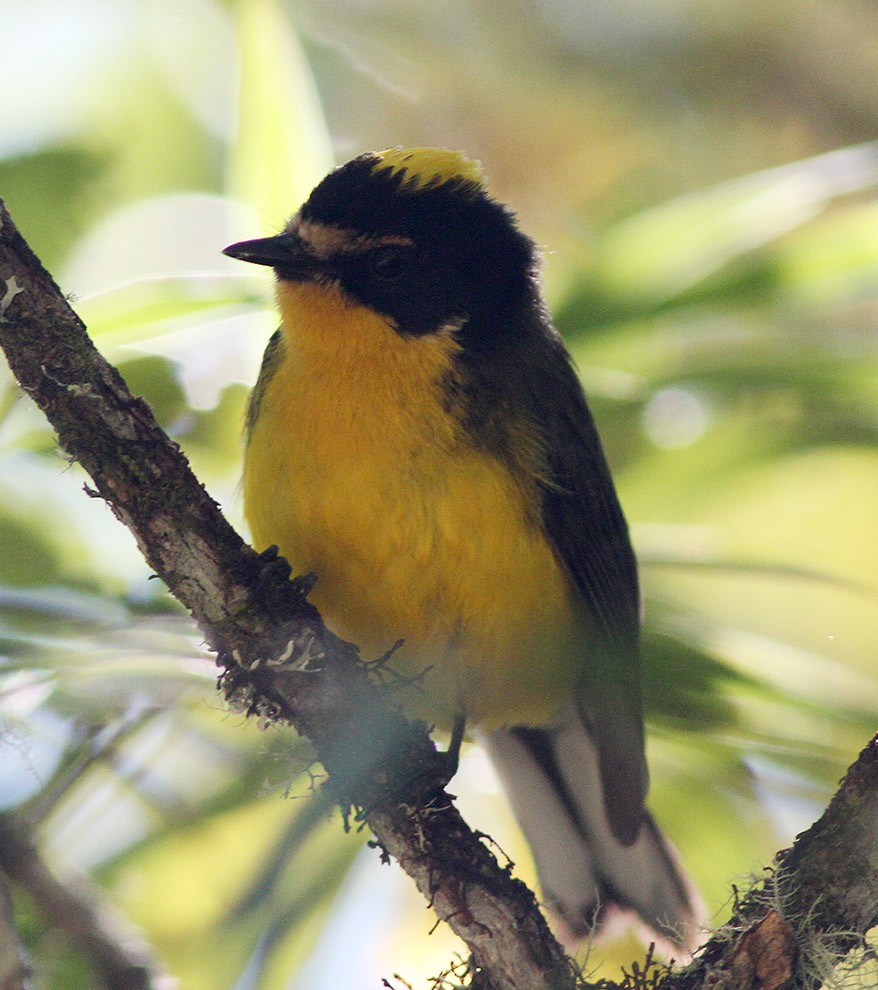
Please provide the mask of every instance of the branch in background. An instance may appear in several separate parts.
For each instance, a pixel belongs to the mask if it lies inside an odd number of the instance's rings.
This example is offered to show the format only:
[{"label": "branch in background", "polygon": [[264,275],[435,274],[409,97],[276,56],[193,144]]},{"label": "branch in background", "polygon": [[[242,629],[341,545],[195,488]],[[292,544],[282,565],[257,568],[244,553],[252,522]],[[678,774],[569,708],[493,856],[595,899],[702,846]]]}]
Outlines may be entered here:
[{"label": "branch in background", "polygon": [[[66,933],[99,973],[107,990],[171,990],[176,984],[165,974],[142,939],[111,915],[100,902],[96,894],[84,880],[61,882],[46,864],[29,834],[29,830],[21,820],[8,813],[0,815],[0,868],[7,877],[29,895],[49,922]],[[1,988],[27,987],[25,983],[0,983]]]},{"label": "branch in background", "polygon": [[5,990],[30,990],[30,979],[31,969],[26,955],[19,939],[15,924],[12,899],[4,873],[0,870],[0,989]]},{"label": "branch in background", "polygon": [[[228,526],[176,447],[160,430],[145,403],[132,397],[119,376],[94,350],[83,326],[16,231],[0,203],[0,342],[20,383],[46,413],[64,448],[90,472],[98,492],[135,536],[146,559],[195,618],[223,668],[220,681],[231,704],[254,715],[289,723],[312,740],[342,807],[355,806],[386,852],[396,857],[443,919],[469,945],[478,971],[472,984],[482,990],[558,990],[575,986],[572,967],[549,932],[530,891],[509,876],[459,816],[444,788],[445,767],[422,726],[407,723],[373,684],[352,647],[332,636],[305,598],[308,582],[290,582],[282,567],[252,552]],[[863,945],[863,935],[878,922],[878,743],[874,739],[853,766],[823,818],[780,857],[775,872],[736,907],[734,918],[711,939],[695,963],[647,984],[667,990],[779,990],[816,988],[821,965]],[[644,973],[628,983],[646,988]]]}]

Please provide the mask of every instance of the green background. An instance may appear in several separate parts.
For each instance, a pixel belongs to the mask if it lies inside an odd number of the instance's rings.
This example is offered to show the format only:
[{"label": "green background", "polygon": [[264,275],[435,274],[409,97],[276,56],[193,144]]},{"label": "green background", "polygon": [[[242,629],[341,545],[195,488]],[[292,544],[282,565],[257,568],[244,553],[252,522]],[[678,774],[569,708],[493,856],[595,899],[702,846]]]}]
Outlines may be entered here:
[{"label": "green background", "polygon": [[[18,225],[134,390],[146,397],[233,522],[243,526],[238,487],[243,403],[274,320],[268,275],[220,256],[225,243],[276,231],[330,166],[362,151],[397,145],[447,145],[482,160],[495,196],[509,203],[545,253],[546,296],[576,358],[605,442],[642,563],[652,806],[700,886],[714,922],[726,918],[733,883],[741,886],[819,815],[840,776],[876,727],[878,623],[878,143],[878,8],[866,2],[667,0],[608,2],[367,2],[4,0],[0,91],[0,191]],[[184,989],[376,987],[395,973],[421,987],[461,950],[401,874],[348,833],[318,790],[308,749],[287,732],[260,729],[223,710],[199,639],[103,504],[84,497],[82,472],[59,455],[51,431],[2,366],[0,381],[0,806],[29,816],[47,856],[62,876],[87,873],[118,913],[138,925]],[[491,833],[530,881],[533,869],[482,755],[470,747],[453,787],[473,825]],[[40,987],[94,987],[87,963],[21,893],[16,902]],[[611,976],[638,951],[633,937],[590,953],[586,968]]]}]

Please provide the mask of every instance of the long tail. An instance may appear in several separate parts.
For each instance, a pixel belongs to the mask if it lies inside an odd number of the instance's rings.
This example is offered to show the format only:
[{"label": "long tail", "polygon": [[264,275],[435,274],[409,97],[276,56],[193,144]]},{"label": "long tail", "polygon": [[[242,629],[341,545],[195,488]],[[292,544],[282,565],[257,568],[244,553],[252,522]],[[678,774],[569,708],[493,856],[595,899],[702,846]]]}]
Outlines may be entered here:
[{"label": "long tail", "polygon": [[500,729],[481,737],[533,853],[545,901],[575,939],[606,929],[618,911],[635,912],[647,927],[678,950],[692,951],[697,947],[703,911],[696,890],[680,869],[675,852],[647,812],[638,838],[631,846],[623,846],[612,834],[605,811],[596,747],[580,718],[574,715],[560,725],[544,729],[524,728]]}]

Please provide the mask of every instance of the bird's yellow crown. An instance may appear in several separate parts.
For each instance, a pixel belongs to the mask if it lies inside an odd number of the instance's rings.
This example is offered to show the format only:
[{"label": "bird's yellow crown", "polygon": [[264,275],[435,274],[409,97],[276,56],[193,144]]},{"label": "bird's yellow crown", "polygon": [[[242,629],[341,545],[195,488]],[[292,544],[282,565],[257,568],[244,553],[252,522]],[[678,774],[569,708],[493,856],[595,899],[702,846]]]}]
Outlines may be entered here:
[{"label": "bird's yellow crown", "polygon": [[438,186],[448,182],[457,182],[476,190],[484,188],[485,178],[480,163],[467,157],[463,152],[437,148],[396,148],[374,153],[380,163],[375,170],[389,171],[392,176],[402,172],[405,188],[412,191]]}]

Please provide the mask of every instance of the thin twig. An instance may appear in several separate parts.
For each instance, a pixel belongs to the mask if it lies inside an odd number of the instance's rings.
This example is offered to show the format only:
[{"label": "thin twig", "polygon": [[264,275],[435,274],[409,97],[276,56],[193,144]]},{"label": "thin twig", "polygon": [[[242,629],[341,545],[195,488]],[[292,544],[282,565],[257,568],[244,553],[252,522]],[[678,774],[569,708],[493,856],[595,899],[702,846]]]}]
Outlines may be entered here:
[{"label": "thin twig", "polygon": [[109,913],[94,889],[82,878],[60,880],[47,864],[30,836],[31,828],[11,813],[0,814],[0,869],[33,899],[49,922],[65,932],[95,967],[108,990],[171,990],[176,984],[164,973],[145,942]]},{"label": "thin twig", "polygon": [[31,972],[29,961],[19,938],[15,925],[12,898],[4,873],[0,869],[0,990],[30,990],[31,984],[30,976]]}]

